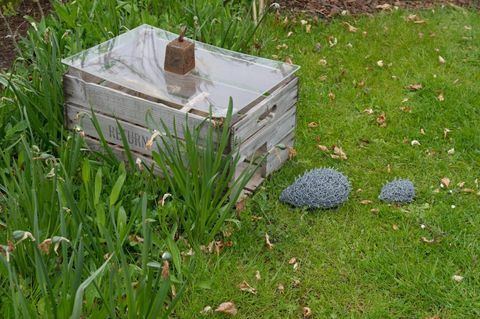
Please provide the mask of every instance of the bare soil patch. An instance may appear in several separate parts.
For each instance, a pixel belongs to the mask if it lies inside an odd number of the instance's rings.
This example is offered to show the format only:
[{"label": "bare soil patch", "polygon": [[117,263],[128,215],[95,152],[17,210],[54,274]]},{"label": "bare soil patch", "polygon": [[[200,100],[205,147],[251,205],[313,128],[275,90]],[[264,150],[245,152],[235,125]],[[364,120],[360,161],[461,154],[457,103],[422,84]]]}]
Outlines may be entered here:
[{"label": "bare soil patch", "polygon": [[[41,12],[37,4],[34,1],[28,0],[22,2],[16,11],[16,15],[6,17],[6,21],[0,18],[0,69],[6,69],[10,67],[17,54],[13,40],[17,41],[26,34],[29,24],[24,17],[27,16],[31,16],[37,19],[41,19]],[[44,13],[46,14],[50,12],[51,6],[49,0],[40,0],[39,3]]]}]

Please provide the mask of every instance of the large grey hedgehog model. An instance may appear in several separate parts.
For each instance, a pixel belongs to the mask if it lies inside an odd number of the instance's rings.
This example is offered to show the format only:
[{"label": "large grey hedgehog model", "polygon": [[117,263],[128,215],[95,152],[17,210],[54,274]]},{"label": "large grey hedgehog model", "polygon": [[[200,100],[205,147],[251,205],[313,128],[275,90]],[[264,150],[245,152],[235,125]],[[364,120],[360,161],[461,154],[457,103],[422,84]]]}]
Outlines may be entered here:
[{"label": "large grey hedgehog model", "polygon": [[384,185],[379,196],[379,199],[385,202],[392,203],[396,203],[400,204],[409,203],[413,202],[415,195],[415,191],[413,183],[407,179],[398,179],[400,180],[395,180]]},{"label": "large grey hedgehog model", "polygon": [[280,194],[280,201],[299,207],[306,207],[310,209],[315,209],[317,208],[326,209],[338,207],[346,202],[351,188],[348,179],[341,173],[333,169],[326,168],[320,169],[313,169],[297,179],[293,184],[289,186]]}]

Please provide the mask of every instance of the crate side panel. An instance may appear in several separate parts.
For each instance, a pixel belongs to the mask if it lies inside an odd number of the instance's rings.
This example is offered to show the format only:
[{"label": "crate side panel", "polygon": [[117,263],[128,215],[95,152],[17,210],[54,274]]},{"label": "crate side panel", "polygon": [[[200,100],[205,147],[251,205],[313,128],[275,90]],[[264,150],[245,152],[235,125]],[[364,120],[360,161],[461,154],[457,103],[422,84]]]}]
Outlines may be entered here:
[{"label": "crate side panel", "polygon": [[[99,135],[91,119],[91,111],[71,104],[66,104],[67,126],[70,129],[74,129],[80,127],[86,135],[99,140]],[[151,150],[146,149],[146,145],[152,134],[148,129],[120,120],[118,122],[124,130],[130,148],[134,151],[143,154],[151,156]],[[118,127],[116,119],[99,113],[95,113],[97,119],[101,130],[106,141],[115,145],[123,145],[120,129]]]},{"label": "crate side panel", "polygon": [[267,146],[267,150],[269,150],[277,144],[278,144],[280,140],[293,130],[295,129],[296,119],[296,108],[292,107],[283,116],[279,118],[280,125],[271,125],[258,132],[252,136],[246,141],[240,145],[238,147],[241,159],[244,160],[251,156],[261,147],[266,144]]},{"label": "crate side panel", "polygon": [[251,136],[265,127],[272,124],[277,123],[282,116],[292,105],[296,104],[298,93],[298,78],[294,78],[293,80],[275,91],[269,96],[242,116],[244,117],[232,126],[232,142],[234,146],[242,143]]},{"label": "crate side panel", "polygon": [[162,119],[169,130],[173,131],[175,122],[177,125],[177,137],[184,138],[183,124],[187,123],[189,127],[195,127],[201,124],[206,118],[191,113],[187,116],[186,112],[158,103],[139,98],[111,88],[92,83],[86,82],[78,78],[68,75],[64,75],[64,82],[65,102],[79,105],[87,109],[91,108],[95,111],[118,118],[130,123],[146,127],[147,122],[153,126],[159,127]]}]

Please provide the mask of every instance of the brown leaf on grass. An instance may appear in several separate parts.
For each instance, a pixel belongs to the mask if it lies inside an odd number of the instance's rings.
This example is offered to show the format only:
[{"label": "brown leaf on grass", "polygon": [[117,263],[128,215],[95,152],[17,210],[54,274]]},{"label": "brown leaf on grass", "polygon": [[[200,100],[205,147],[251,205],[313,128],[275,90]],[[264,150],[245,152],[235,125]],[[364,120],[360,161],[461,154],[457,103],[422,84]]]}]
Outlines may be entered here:
[{"label": "brown leaf on grass", "polygon": [[333,154],[331,154],[331,158],[335,159],[346,160],[347,160],[347,156],[345,152],[339,147],[335,145],[333,147]]},{"label": "brown leaf on grass", "polygon": [[445,99],[443,93],[441,93],[437,96],[437,100],[440,102],[443,102]]},{"label": "brown leaf on grass", "polygon": [[235,208],[236,213],[237,217],[239,217],[241,213],[245,211],[246,209],[246,198],[242,199],[236,203]]},{"label": "brown leaf on grass", "polygon": [[422,144],[417,140],[413,140],[409,143],[413,146],[418,146]]},{"label": "brown leaf on grass", "polygon": [[420,134],[425,135],[426,135],[426,133],[424,129],[422,127],[420,130]]},{"label": "brown leaf on grass", "polygon": [[293,35],[293,32],[291,31],[287,33],[287,38]]},{"label": "brown leaf on grass", "polygon": [[145,242],[143,241],[145,240],[141,237],[135,234],[133,234],[128,236],[129,242],[132,244],[137,244]]},{"label": "brown leaf on grass", "polygon": [[264,217],[253,215],[252,215],[250,219],[251,219],[252,222],[257,222],[262,220],[263,218]]},{"label": "brown leaf on grass", "polygon": [[291,147],[288,147],[288,158],[291,159],[297,156],[297,152],[295,148]]},{"label": "brown leaf on grass", "polygon": [[450,134],[451,130],[447,128],[444,128],[443,134],[444,132],[444,138],[446,139],[449,132]]},{"label": "brown leaf on grass", "polygon": [[317,122],[309,122],[308,125],[309,128],[317,128],[319,125],[319,123]]},{"label": "brown leaf on grass", "polygon": [[467,193],[474,193],[475,191],[473,189],[469,188],[464,188],[463,187],[462,192]]},{"label": "brown leaf on grass", "polygon": [[405,18],[406,21],[412,22],[416,24],[423,24],[426,22],[423,19],[415,14],[411,14],[406,17]]},{"label": "brown leaf on grass", "polygon": [[399,226],[397,224],[393,224],[392,227],[392,228],[394,231],[398,231],[399,230]]},{"label": "brown leaf on grass", "polygon": [[441,187],[443,187],[448,188],[450,184],[450,179],[447,177],[443,177],[440,181],[441,183]]},{"label": "brown leaf on grass", "polygon": [[39,249],[46,254],[49,254],[50,250],[50,247],[52,243],[52,239],[50,238],[48,238],[43,241],[43,242],[38,245]]},{"label": "brown leaf on grass", "polygon": [[306,33],[310,33],[311,31],[311,24],[307,24],[305,28],[306,30],[305,29]]},{"label": "brown leaf on grass", "polygon": [[359,29],[353,26],[347,22],[344,22],[344,25],[348,27],[347,28],[349,32],[356,33],[358,30]]},{"label": "brown leaf on grass", "polygon": [[383,111],[377,118],[376,121],[381,127],[385,127],[386,125],[386,115]]},{"label": "brown leaf on grass", "polygon": [[392,5],[387,3],[383,4],[381,4],[376,6],[375,8],[377,9],[386,10],[390,10],[392,9]]},{"label": "brown leaf on grass", "polygon": [[317,145],[317,146],[321,151],[326,152],[329,150],[327,146],[323,145]]},{"label": "brown leaf on grass", "polygon": [[329,36],[328,38],[328,42],[330,47],[335,47],[333,46],[337,45],[338,41],[337,38],[333,36]]},{"label": "brown leaf on grass", "polygon": [[267,248],[267,249],[272,250],[274,246],[270,241],[270,237],[269,237],[268,233],[265,233],[265,244]]},{"label": "brown leaf on grass", "polygon": [[364,199],[366,200],[362,200],[359,202],[363,205],[367,205],[372,203],[372,201],[370,200]]},{"label": "brown leaf on grass", "polygon": [[292,287],[295,288],[299,287],[301,283],[300,280],[296,279],[293,279],[292,283]]},{"label": "brown leaf on grass", "polygon": [[312,316],[312,310],[308,307],[303,307],[303,318],[306,319],[310,319]]},{"label": "brown leaf on grass", "polygon": [[465,184],[465,182],[463,181],[460,182],[456,185],[460,188],[464,188],[463,187]]},{"label": "brown leaf on grass", "polygon": [[292,257],[288,262],[291,266],[292,265],[296,263],[297,261],[296,257]]},{"label": "brown leaf on grass", "polygon": [[430,244],[435,242],[435,239],[434,238],[430,239],[429,239],[425,237],[421,237],[422,242]]},{"label": "brown leaf on grass", "polygon": [[166,259],[165,261],[164,259],[162,269],[161,276],[163,279],[167,279],[169,276],[169,263]]},{"label": "brown leaf on grass", "polygon": [[256,294],[257,292],[257,290],[249,285],[248,282],[244,281],[242,281],[238,286],[241,291],[246,292],[253,294]]},{"label": "brown leaf on grass", "polygon": [[328,98],[332,101],[334,101],[336,98],[335,94],[333,92],[329,92],[328,94]]},{"label": "brown leaf on grass", "polygon": [[409,106],[400,106],[399,109],[403,112],[407,113],[411,113],[412,112],[412,108]]},{"label": "brown leaf on grass", "polygon": [[285,63],[289,64],[293,64],[293,62],[291,58],[287,56],[284,61]]},{"label": "brown leaf on grass", "polygon": [[372,108],[366,108],[368,109],[364,109],[363,112],[369,115],[373,114],[374,112]]},{"label": "brown leaf on grass", "polygon": [[215,309],[215,313],[216,312],[222,313],[227,315],[234,316],[236,315],[238,311],[237,310],[235,304],[232,302],[225,302],[221,304]]},{"label": "brown leaf on grass", "polygon": [[277,291],[282,294],[284,293],[285,289],[283,284],[281,283],[279,283],[277,287]]},{"label": "brown leaf on grass", "polygon": [[261,275],[259,270],[258,269],[255,273],[255,278],[257,281],[261,280]]},{"label": "brown leaf on grass", "polygon": [[382,67],[384,66],[384,61],[382,60],[378,60],[380,61],[377,61],[376,65],[377,63],[377,66]]},{"label": "brown leaf on grass", "polygon": [[440,64],[445,64],[446,62],[446,61],[442,56],[438,56],[438,60]]},{"label": "brown leaf on grass", "polygon": [[410,90],[411,91],[417,91],[423,88],[423,86],[424,85],[416,83],[418,84],[411,84],[407,86],[406,85],[406,89]]},{"label": "brown leaf on grass", "polygon": [[377,214],[381,211],[377,208],[373,208],[369,211],[374,214]]}]

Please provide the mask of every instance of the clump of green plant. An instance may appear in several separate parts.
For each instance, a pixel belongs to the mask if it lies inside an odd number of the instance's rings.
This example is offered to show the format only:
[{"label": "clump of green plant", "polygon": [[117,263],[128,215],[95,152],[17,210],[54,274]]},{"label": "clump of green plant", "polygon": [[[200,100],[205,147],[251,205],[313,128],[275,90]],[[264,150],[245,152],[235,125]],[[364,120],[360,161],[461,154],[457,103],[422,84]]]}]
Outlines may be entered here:
[{"label": "clump of green plant", "polygon": [[[161,232],[155,211],[152,207],[152,189],[159,189],[138,173],[128,175],[122,162],[117,168],[101,164],[84,156],[82,139],[78,136],[70,139],[58,158],[34,146],[30,148],[24,138],[9,150],[2,150],[0,156],[1,166],[8,169],[0,169],[0,221],[2,230],[0,234],[0,295],[2,299],[0,312],[4,318],[79,318],[83,316],[106,318],[167,318],[182,295],[183,288],[191,270],[182,264],[180,250],[171,233]],[[17,148],[18,157],[12,156],[13,148]],[[177,289],[172,293],[172,285]]]},{"label": "clump of green plant", "polygon": [[188,127],[187,123],[183,128],[184,140],[179,139],[175,122],[173,132],[162,122],[161,129],[164,134],[156,133],[160,138],[161,142],[157,142],[157,151],[153,151],[153,158],[161,170],[174,198],[179,204],[172,216],[174,220],[168,221],[179,225],[181,229],[192,243],[202,244],[211,241],[223,226],[226,219],[232,216],[234,207],[241,194],[243,189],[255,171],[255,166],[244,171],[235,179],[235,170],[240,159],[240,155],[234,150],[228,150],[230,135],[230,126],[232,119],[232,103],[231,98],[227,114],[219,130],[215,128],[215,120],[210,116],[198,127]]}]

